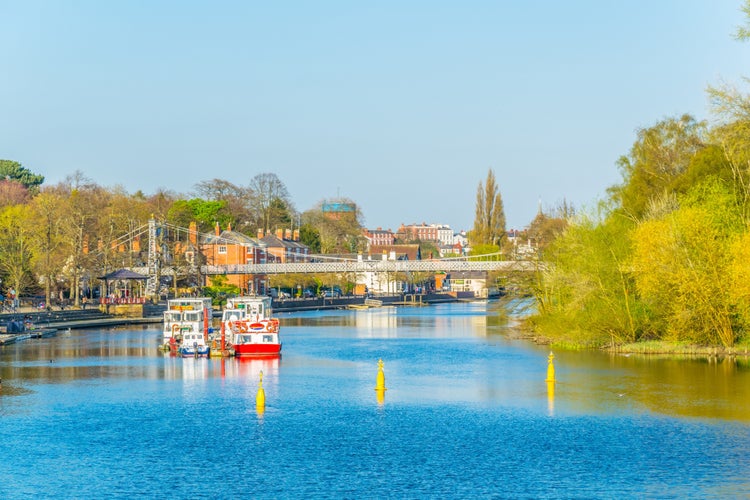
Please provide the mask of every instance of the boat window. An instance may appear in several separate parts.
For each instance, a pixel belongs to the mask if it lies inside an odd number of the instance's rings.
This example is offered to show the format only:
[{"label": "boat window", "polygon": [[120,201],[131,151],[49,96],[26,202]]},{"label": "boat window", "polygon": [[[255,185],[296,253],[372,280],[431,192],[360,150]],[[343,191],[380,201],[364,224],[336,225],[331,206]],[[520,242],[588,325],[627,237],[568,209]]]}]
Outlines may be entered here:
[{"label": "boat window", "polygon": [[269,335],[263,335],[263,342],[273,342],[273,336]]},{"label": "boat window", "polygon": [[195,312],[188,312],[190,313],[185,313],[185,320],[190,321],[197,321],[200,319],[200,315]]}]

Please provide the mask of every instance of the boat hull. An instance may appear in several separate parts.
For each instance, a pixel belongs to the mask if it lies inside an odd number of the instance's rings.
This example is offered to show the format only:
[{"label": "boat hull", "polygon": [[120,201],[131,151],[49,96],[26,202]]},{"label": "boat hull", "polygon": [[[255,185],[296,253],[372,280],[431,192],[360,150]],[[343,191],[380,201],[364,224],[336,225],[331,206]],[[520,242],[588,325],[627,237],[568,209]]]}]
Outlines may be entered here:
[{"label": "boat hull", "polygon": [[183,357],[208,357],[210,350],[208,346],[200,346],[196,347],[190,346],[184,346],[179,348],[178,353]]},{"label": "boat hull", "polygon": [[236,357],[247,357],[270,356],[278,356],[281,351],[281,343],[276,344],[268,343],[250,343],[235,345],[233,347]]}]

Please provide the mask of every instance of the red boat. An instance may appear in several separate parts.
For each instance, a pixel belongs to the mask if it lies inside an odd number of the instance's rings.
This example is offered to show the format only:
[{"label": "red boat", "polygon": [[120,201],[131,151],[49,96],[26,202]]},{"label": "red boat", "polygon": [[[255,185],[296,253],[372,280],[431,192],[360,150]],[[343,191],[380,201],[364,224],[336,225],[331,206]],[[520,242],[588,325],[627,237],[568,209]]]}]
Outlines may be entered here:
[{"label": "red boat", "polygon": [[235,356],[278,356],[281,351],[281,342],[279,336],[279,323],[278,319],[271,317],[271,299],[267,297],[240,297],[231,299],[230,298],[222,315],[222,326],[227,341],[234,351]]}]

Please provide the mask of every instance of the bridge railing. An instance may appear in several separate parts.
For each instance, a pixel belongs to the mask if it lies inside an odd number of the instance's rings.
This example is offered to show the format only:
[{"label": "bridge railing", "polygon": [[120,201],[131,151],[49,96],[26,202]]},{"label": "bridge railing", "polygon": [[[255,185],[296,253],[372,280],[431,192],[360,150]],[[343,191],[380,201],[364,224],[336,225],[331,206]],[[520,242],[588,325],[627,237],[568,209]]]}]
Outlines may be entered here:
[{"label": "bridge railing", "polygon": [[[206,275],[237,274],[252,274],[321,273],[411,272],[488,271],[533,271],[540,268],[540,263],[531,261],[478,261],[456,260],[431,260],[409,261],[387,260],[365,260],[361,261],[339,261],[296,263],[248,264],[221,265],[201,266],[201,274]],[[133,268],[134,271],[148,274],[148,269]],[[165,268],[162,273],[167,275],[171,274],[171,269]]]}]

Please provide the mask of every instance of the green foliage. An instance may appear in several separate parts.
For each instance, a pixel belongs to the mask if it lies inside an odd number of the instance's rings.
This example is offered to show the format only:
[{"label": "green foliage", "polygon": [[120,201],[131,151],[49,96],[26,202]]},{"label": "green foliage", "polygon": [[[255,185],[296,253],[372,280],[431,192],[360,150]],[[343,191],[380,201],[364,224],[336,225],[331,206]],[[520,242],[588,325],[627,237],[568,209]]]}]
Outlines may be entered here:
[{"label": "green foliage", "polygon": [[206,232],[212,231],[217,222],[221,228],[226,228],[233,220],[232,216],[226,211],[227,204],[224,200],[212,201],[208,201],[197,198],[189,200],[179,200],[174,202],[167,213],[167,219],[169,222],[182,227],[188,227],[191,222],[197,221],[199,231]]},{"label": "green foliage", "polygon": [[33,284],[32,266],[33,252],[33,232],[25,223],[31,208],[26,205],[17,205],[7,207],[0,212],[0,273],[3,277],[5,285],[14,288],[19,295],[25,293]]},{"label": "green foliage", "polygon": [[609,217],[600,222],[591,217],[580,216],[566,232],[551,244],[545,255],[545,270],[540,272],[538,285],[535,291],[540,314],[532,322],[545,336],[561,341],[596,347],[636,340],[642,335],[643,311],[635,301],[634,283],[628,272],[626,263],[630,250],[626,236],[632,226],[628,219],[620,217]]},{"label": "green foliage", "polygon": [[227,275],[222,276],[214,276],[212,280],[213,285],[211,286],[204,287],[203,292],[206,296],[212,298],[212,304],[217,305],[224,305],[228,297],[238,296],[242,293],[239,287],[228,282]]},{"label": "green foliage", "polygon": [[[338,205],[357,206],[351,200],[339,199],[332,203],[328,201],[320,202],[317,207],[304,213],[302,217],[302,227],[308,226],[316,231],[320,244],[320,253],[329,254],[349,254],[361,251],[366,247],[366,240],[362,234],[361,213],[358,207],[354,210],[338,212],[323,212],[323,205]],[[306,231],[307,237],[314,237],[314,233]]]},{"label": "green foliage", "polygon": [[[471,247],[469,252],[469,256],[473,256],[488,255],[495,254],[500,252],[500,246],[493,244],[479,244]],[[502,260],[501,256],[497,255],[490,257],[486,257],[486,259],[495,260]]]},{"label": "green foliage", "polygon": [[750,323],[750,290],[738,276],[750,277],[750,266],[744,264],[750,255],[738,241],[746,241],[750,203],[750,172],[747,167],[750,156],[750,142],[744,122],[727,122],[708,132],[703,124],[684,116],[662,121],[653,127],[641,130],[629,156],[621,159],[624,183],[610,190],[610,204],[598,218],[579,218],[549,248],[544,256],[546,271],[541,273],[536,293],[539,313],[531,321],[541,334],[558,342],[587,346],[619,345],[648,340],[683,342],[730,347],[740,340]]},{"label": "green foliage", "polygon": [[309,224],[303,224],[300,228],[300,242],[305,245],[309,247],[311,253],[321,253],[321,248],[320,233],[313,225]]},{"label": "green foliage", "polygon": [[704,147],[704,138],[706,131],[706,123],[697,122],[689,115],[684,115],[678,118],[670,118],[660,121],[656,125],[638,131],[637,138],[628,156],[621,157],[618,162],[624,181],[622,185],[611,188],[610,193],[618,204],[621,211],[629,217],[639,220],[646,214],[651,199],[661,195],[671,187],[675,180],[686,172],[694,155]]},{"label": "green foliage", "polygon": [[500,245],[506,234],[506,223],[502,198],[495,180],[494,172],[490,169],[488,172],[485,184],[480,181],[477,191],[475,210],[475,219],[473,229],[469,232],[468,236],[472,246],[487,244],[496,245]]},{"label": "green foliage", "polygon": [[24,185],[28,189],[33,192],[37,192],[40,186],[44,181],[44,176],[33,173],[21,165],[21,163],[9,160],[0,159],[0,178],[4,178],[17,181]]},{"label": "green foliage", "polygon": [[731,291],[731,280],[725,279],[732,265],[732,245],[743,229],[740,212],[729,189],[720,181],[710,179],[694,187],[681,200],[681,206],[674,211],[641,224],[633,233],[634,244],[633,271],[640,296],[652,313],[651,320],[656,337],[671,340],[685,340],[702,344],[732,346],[737,338],[736,333],[740,325]]}]

